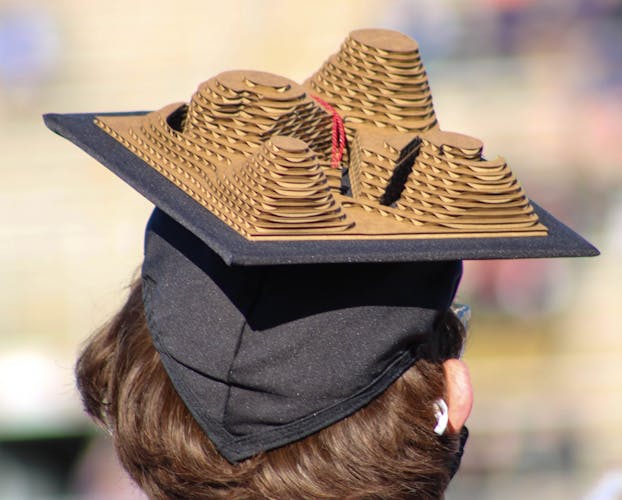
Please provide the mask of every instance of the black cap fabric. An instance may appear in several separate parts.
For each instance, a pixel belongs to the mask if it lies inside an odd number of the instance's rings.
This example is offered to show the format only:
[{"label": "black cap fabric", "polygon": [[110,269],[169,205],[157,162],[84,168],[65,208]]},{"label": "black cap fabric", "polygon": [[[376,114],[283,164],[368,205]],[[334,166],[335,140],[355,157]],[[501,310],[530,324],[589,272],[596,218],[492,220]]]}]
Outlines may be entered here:
[{"label": "black cap fabric", "polygon": [[224,456],[231,461],[236,461],[306,436],[356,411],[382,392],[419,358],[419,349],[429,340],[439,313],[448,309],[455,294],[462,268],[460,261],[425,263],[353,264],[265,266],[228,266],[216,253],[162,211],[155,209],[148,226],[143,269],[144,302],[150,331],[169,375],[178,392],[196,419]]}]

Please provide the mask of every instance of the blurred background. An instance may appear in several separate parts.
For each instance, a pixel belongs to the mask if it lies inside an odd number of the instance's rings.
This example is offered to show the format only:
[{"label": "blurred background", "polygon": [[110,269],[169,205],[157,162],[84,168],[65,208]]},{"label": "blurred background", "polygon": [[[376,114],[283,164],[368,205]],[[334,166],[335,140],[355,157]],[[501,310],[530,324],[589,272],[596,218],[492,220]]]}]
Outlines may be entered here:
[{"label": "blurred background", "polygon": [[530,196],[593,242],[604,254],[595,259],[467,263],[460,300],[472,304],[473,317],[467,353],[476,392],[470,439],[461,470],[449,489],[448,499],[576,498],[594,500],[622,498],[622,328],[617,317],[621,305],[622,253],[622,1],[618,0],[489,0],[267,1],[143,0],[0,0],[0,499],[142,498],[117,467],[109,444],[83,417],[72,377],[72,364],[80,345],[124,300],[130,278],[141,261],[143,227],[152,206],[76,147],[47,131],[40,117],[45,112],[152,110],[172,102],[187,101],[199,83],[223,70],[246,68],[275,72],[302,82],[336,49],[352,28],[381,27],[401,30],[419,40],[441,127],[482,138],[487,156],[504,155]]}]

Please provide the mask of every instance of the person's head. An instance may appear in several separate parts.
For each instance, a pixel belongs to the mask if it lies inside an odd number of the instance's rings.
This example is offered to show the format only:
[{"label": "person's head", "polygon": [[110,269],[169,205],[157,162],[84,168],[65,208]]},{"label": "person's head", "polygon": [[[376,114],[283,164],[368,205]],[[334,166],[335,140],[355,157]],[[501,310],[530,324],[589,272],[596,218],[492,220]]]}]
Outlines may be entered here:
[{"label": "person's head", "polygon": [[[157,209],[148,226],[143,267],[122,310],[88,342],[77,364],[77,379],[87,411],[111,432],[122,463],[138,484],[154,498],[315,498],[423,498],[440,496],[459,464],[461,430],[470,410],[472,396],[466,367],[458,358],[464,343],[464,327],[450,309],[461,273],[461,262],[230,267],[196,236]],[[437,430],[439,399],[448,402],[448,429]]]},{"label": "person's head", "polygon": [[[178,395],[165,370],[151,338],[144,312],[141,283],[138,279],[132,286],[128,300],[119,313],[89,340],[77,363],[77,379],[87,412],[110,431],[123,466],[142,489],[152,498],[434,498],[441,496],[459,463],[460,431],[469,412],[472,399],[470,384],[464,364],[456,358],[463,347],[464,331],[458,319],[450,312],[439,315],[435,324],[434,355],[422,357],[385,391],[365,406],[347,417],[307,437],[232,464],[219,453]],[[441,436],[433,432],[437,422],[434,403],[443,397],[449,405],[449,426]]]}]

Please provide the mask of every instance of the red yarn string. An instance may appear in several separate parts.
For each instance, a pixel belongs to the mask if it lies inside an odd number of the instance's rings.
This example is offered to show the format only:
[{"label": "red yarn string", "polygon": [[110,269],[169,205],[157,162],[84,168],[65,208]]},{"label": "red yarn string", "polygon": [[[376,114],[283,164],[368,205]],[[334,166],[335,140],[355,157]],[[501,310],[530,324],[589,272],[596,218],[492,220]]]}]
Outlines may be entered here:
[{"label": "red yarn string", "polygon": [[316,95],[309,95],[312,98],[332,115],[332,143],[331,166],[333,168],[339,168],[341,160],[343,156],[347,140],[345,130],[343,119],[337,111],[328,103]]}]

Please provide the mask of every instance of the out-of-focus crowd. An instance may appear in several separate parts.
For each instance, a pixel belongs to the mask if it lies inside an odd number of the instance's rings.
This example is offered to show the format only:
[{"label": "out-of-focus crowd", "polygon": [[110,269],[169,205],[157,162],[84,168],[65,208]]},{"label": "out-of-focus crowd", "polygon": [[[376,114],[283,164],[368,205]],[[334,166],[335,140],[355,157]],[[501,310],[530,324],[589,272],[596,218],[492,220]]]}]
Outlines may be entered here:
[{"label": "out-of-focus crowd", "polygon": [[71,366],[80,342],[122,302],[132,272],[140,263],[143,226],[151,206],[83,153],[44,129],[41,113],[151,109],[188,98],[200,82],[226,69],[249,68],[271,71],[301,81],[311,74],[353,28],[386,26],[417,38],[427,68],[440,127],[482,138],[487,156],[504,155],[530,196],[587,237],[604,253],[597,259],[535,261],[467,262],[460,299],[474,307],[467,355],[475,384],[476,402],[470,425],[472,434],[459,476],[451,487],[447,498],[574,498],[605,499],[622,497],[622,440],[617,439],[622,420],[622,330],[617,319],[622,278],[622,6],[621,0],[471,0],[389,0],[290,2],[284,0],[213,2],[195,0],[159,1],[0,0],[0,147],[2,151],[0,200],[0,498],[121,498],[122,492],[139,499],[112,463],[107,445],[93,440],[94,432],[82,415],[72,381]]}]

